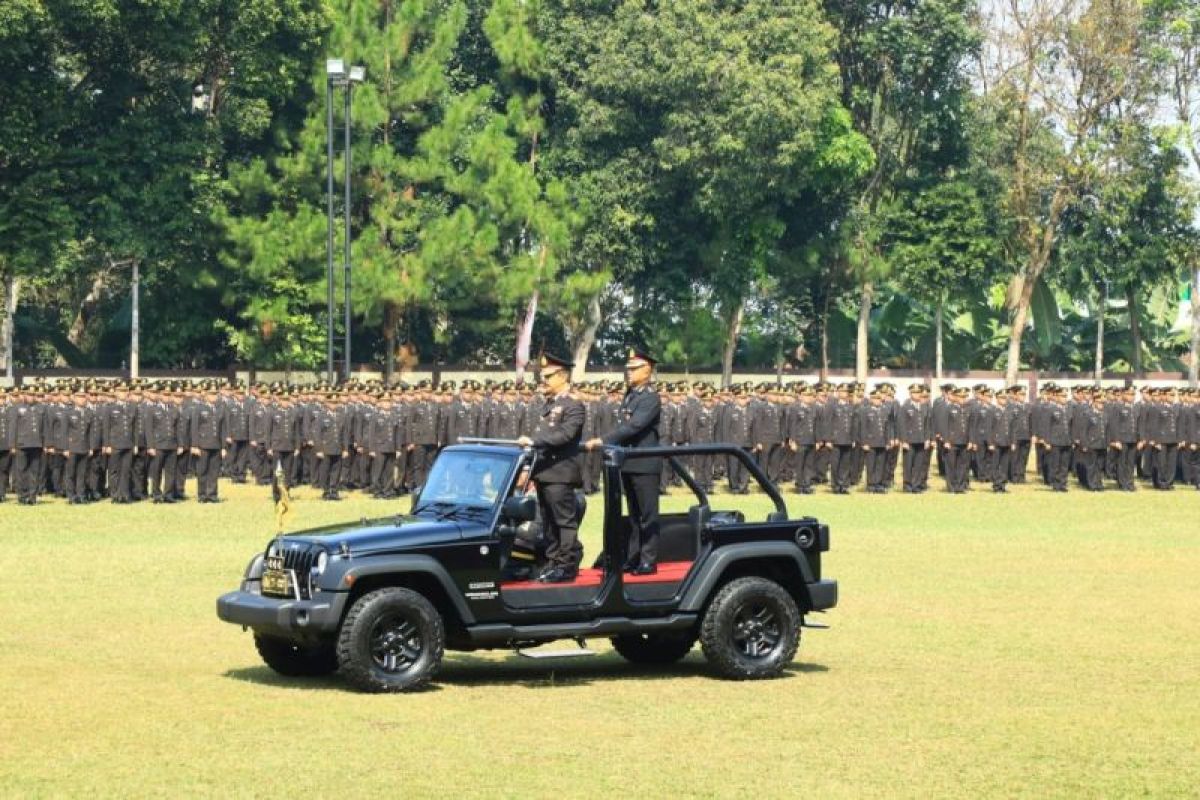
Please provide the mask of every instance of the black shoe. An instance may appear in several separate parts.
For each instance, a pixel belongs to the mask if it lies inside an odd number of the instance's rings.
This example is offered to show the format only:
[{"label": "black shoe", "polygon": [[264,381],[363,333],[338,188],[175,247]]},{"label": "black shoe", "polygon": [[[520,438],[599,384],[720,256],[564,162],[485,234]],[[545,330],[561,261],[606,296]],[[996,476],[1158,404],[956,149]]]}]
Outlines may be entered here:
[{"label": "black shoe", "polygon": [[554,567],[542,573],[537,580],[541,583],[566,583],[574,581],[577,574],[576,570],[570,568]]},{"label": "black shoe", "polygon": [[629,572],[634,575],[651,575],[656,574],[658,570],[656,565],[643,562]]}]

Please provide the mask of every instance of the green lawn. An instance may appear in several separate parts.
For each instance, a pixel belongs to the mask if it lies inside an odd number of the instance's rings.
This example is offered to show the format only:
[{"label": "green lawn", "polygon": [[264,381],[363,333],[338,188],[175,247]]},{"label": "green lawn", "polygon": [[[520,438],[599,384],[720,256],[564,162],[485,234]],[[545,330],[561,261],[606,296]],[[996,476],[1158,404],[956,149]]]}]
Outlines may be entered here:
[{"label": "green lawn", "polygon": [[[698,649],[681,664],[658,672],[629,666],[605,646],[600,656],[557,663],[522,659],[507,652],[450,655],[433,690],[413,695],[373,696],[352,693],[336,678],[310,682],[278,678],[259,663],[248,634],[215,618],[215,597],[236,585],[246,561],[271,535],[273,520],[267,489],[223,486],[223,505],[0,506],[0,542],[5,558],[0,595],[0,794],[13,796],[120,795],[487,797],[665,796],[766,797],[1196,796],[1200,777],[1200,492],[1058,495],[1030,485],[1009,494],[787,497],[792,511],[817,515],[833,528],[825,573],[840,580],[841,605],[827,616],[829,631],[806,631],[795,668],[778,681],[737,683],[712,678]],[[338,504],[319,503],[308,490],[299,492],[292,524],[302,526],[388,513],[399,505],[359,498]],[[768,505],[760,496],[716,501],[762,517]],[[597,552],[599,501],[589,511],[587,561]]]}]

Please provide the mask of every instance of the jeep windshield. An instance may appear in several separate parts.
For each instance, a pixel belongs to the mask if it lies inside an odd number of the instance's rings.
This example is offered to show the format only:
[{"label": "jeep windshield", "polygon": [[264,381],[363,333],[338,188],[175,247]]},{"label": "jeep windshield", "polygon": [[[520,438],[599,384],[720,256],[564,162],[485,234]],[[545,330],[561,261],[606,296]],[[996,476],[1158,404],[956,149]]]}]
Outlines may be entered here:
[{"label": "jeep windshield", "polygon": [[414,512],[432,511],[442,515],[455,508],[478,509],[490,509],[494,507],[501,494],[507,490],[517,459],[506,455],[464,451],[444,451],[437,459],[422,489]]}]

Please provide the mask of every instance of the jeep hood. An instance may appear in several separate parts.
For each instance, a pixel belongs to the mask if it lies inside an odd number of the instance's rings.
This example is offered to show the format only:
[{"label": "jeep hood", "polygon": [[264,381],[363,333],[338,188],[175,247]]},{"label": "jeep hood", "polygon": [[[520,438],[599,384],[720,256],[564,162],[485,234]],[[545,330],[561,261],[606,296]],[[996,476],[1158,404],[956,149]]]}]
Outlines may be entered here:
[{"label": "jeep hood", "polygon": [[286,534],[284,538],[288,542],[299,542],[322,545],[332,552],[337,552],[344,544],[352,554],[359,554],[454,542],[463,538],[459,522],[447,520],[443,521],[420,516],[400,515],[370,520],[363,519],[356,523],[345,523],[309,529]]}]

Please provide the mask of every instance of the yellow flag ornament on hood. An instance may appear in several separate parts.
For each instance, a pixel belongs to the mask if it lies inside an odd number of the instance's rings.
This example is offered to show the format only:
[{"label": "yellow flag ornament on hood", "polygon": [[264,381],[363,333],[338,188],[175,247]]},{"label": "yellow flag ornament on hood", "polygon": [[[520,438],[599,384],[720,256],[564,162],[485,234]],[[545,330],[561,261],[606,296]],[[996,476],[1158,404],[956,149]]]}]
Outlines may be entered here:
[{"label": "yellow flag ornament on hood", "polygon": [[285,519],[291,509],[291,502],[286,479],[282,470],[281,461],[277,460],[273,478],[272,494],[275,506],[275,515],[278,533],[282,535]]}]

